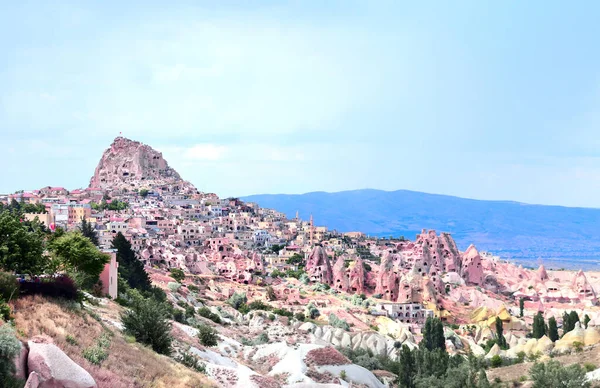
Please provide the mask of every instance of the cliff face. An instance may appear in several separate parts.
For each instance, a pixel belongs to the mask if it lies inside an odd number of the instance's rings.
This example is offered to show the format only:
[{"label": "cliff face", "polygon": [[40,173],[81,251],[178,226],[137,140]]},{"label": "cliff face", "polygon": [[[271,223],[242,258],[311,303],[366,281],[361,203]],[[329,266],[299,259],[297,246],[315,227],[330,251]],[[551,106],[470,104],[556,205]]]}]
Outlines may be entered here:
[{"label": "cliff face", "polygon": [[93,176],[90,181],[90,187],[106,189],[127,187],[131,188],[179,182],[181,178],[177,172],[170,167],[160,152],[147,145],[118,136],[111,145],[103,154]]}]

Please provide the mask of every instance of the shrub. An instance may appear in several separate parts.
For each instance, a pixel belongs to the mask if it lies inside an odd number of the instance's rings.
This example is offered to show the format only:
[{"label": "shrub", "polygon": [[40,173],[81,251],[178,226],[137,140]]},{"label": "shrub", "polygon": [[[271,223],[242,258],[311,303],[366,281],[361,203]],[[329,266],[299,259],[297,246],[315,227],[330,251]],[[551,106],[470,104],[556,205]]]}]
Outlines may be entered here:
[{"label": "shrub", "polygon": [[150,345],[154,351],[163,354],[169,354],[171,350],[171,345],[172,339],[170,334],[171,328],[171,324],[167,318],[168,314],[164,304],[151,299],[141,299],[134,302],[131,308],[124,313],[121,318],[123,324],[125,328],[126,333],[134,336],[138,342]]},{"label": "shrub", "polygon": [[176,292],[180,289],[181,285],[180,283],[173,282],[169,282],[167,285],[170,291],[172,292]]},{"label": "shrub", "polygon": [[185,308],[186,319],[187,318],[191,318],[195,316],[196,312],[195,308],[193,306],[189,305]]},{"label": "shrub", "polygon": [[275,308],[277,309],[273,309],[272,312],[277,315],[290,317],[290,318],[294,316],[294,314],[290,311],[285,309]]},{"label": "shrub", "polygon": [[593,371],[597,369],[597,366],[595,364],[591,363],[586,363],[585,362],[584,367],[588,373],[589,372]]},{"label": "shrub", "polygon": [[177,358],[177,361],[181,363],[187,367],[201,373],[206,373],[206,365],[200,361],[198,357],[188,352],[185,352],[181,356]]},{"label": "shrub", "polygon": [[342,380],[346,380],[347,376],[345,369],[344,371],[343,369],[340,373],[340,377]]},{"label": "shrub", "polygon": [[307,310],[307,315],[311,318],[309,319],[314,319],[318,317],[320,314],[319,310],[316,307],[313,303],[312,301],[307,305],[306,312]]},{"label": "shrub", "polygon": [[331,313],[329,316],[329,324],[334,327],[341,328],[346,331],[350,331],[350,327],[349,325],[345,320],[338,318],[335,314]]},{"label": "shrub", "polygon": [[526,353],[523,351],[521,351],[517,353],[517,356],[516,363],[523,363],[526,357]]},{"label": "shrub", "polygon": [[9,273],[5,272],[0,272],[0,298],[6,301],[10,301],[10,300],[19,296],[19,291],[20,285],[15,276]]},{"label": "shrub", "polygon": [[94,346],[89,347],[83,351],[83,357],[91,363],[95,365],[99,365],[108,358],[108,353],[106,349],[102,347],[97,345],[92,345]]},{"label": "shrub", "polygon": [[78,345],[78,341],[72,335],[68,334],[67,334],[65,339],[67,343],[68,343],[74,346]]},{"label": "shrub", "polygon": [[193,292],[197,292],[195,293],[199,292],[199,288],[196,286],[192,284],[191,284],[187,286],[188,290],[192,291]]},{"label": "shrub", "polygon": [[11,313],[11,309],[9,305],[7,303],[0,299],[0,318],[6,322],[10,320],[12,318]]},{"label": "shrub", "polygon": [[490,365],[492,368],[496,368],[502,366],[503,362],[502,358],[498,355],[494,355],[490,360]]},{"label": "shrub", "polygon": [[9,324],[0,325],[0,381],[7,381],[12,378],[14,371],[14,365],[13,360],[20,351],[21,347],[20,341],[16,337],[14,330]]},{"label": "shrub", "polygon": [[276,317],[274,314],[269,314],[269,320],[274,321]]},{"label": "shrub", "polygon": [[575,364],[565,367],[558,362],[553,360],[551,360],[546,363],[535,363],[530,370],[530,375],[534,383],[533,387],[536,388],[561,387],[589,387],[590,383],[586,380],[585,369],[577,364]]},{"label": "shrub", "polygon": [[248,305],[249,310],[262,310],[267,311],[271,310],[271,306],[259,300],[254,300],[256,301],[253,301],[249,304]]},{"label": "shrub", "polygon": [[67,299],[74,300],[79,298],[78,289],[73,280],[69,276],[63,275],[55,278],[41,279],[38,281],[29,281],[21,283],[21,290],[23,294],[32,295],[42,295],[50,297],[61,297]]},{"label": "shrub", "polygon": [[294,316],[297,320],[302,322],[305,321],[305,314],[301,312],[299,312],[294,315]]},{"label": "shrub", "polygon": [[218,335],[215,329],[208,325],[202,324],[198,325],[199,332],[198,337],[203,346],[213,347],[218,345]]},{"label": "shrub", "polygon": [[220,316],[212,312],[209,308],[205,307],[202,307],[197,311],[198,315],[199,315],[208,319],[218,324],[222,324],[222,320],[221,320]]},{"label": "shrub", "polygon": [[269,342],[269,338],[267,334],[263,332],[253,341],[253,344],[256,345],[264,344]]},{"label": "shrub", "polygon": [[576,352],[579,353],[583,351],[583,348],[584,344],[578,341],[574,341],[573,344],[572,344]]},{"label": "shrub", "polygon": [[247,301],[247,298],[245,293],[234,293],[227,301],[227,303],[231,305],[234,309],[239,310],[242,305],[245,305]]},{"label": "shrub", "polygon": [[170,271],[170,276],[179,283],[181,283],[185,278],[185,274],[183,270],[176,268],[172,268]]}]

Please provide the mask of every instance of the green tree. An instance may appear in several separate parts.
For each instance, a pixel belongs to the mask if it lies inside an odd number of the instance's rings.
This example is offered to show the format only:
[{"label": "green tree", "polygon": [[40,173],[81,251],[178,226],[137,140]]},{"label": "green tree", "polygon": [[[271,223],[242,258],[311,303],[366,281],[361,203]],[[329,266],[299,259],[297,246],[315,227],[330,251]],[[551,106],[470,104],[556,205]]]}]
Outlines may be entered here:
[{"label": "green tree", "polygon": [[557,341],[559,338],[557,326],[557,323],[555,317],[550,317],[548,321],[548,335],[549,339],[553,342]]},{"label": "green tree", "polygon": [[171,328],[171,324],[168,318],[169,316],[167,309],[164,303],[159,302],[152,298],[147,299],[139,297],[134,299],[130,309],[129,309],[121,316],[121,320],[127,333],[134,336],[138,342],[145,344],[150,345],[154,351],[163,354],[170,354],[171,348],[172,338],[170,334]]},{"label": "green tree", "polygon": [[170,271],[170,276],[179,283],[180,283],[185,279],[185,275],[184,271],[178,268],[172,268]]},{"label": "green tree", "polygon": [[139,193],[142,198],[146,198],[149,193],[149,190],[147,189],[141,189],[139,192]]},{"label": "green tree", "polygon": [[519,308],[520,314],[518,315],[522,318],[524,315],[524,298],[521,297],[519,300]]},{"label": "green tree", "polygon": [[503,324],[502,320],[498,317],[496,317],[495,325],[496,327],[496,332],[497,342],[498,346],[502,349],[508,349],[508,344],[507,346],[506,340],[503,334]]},{"label": "green tree", "polygon": [[399,369],[398,373],[399,387],[404,388],[414,388],[415,386],[414,381],[416,373],[415,362],[414,358],[413,353],[407,345],[402,345],[399,357]]},{"label": "green tree", "polygon": [[297,265],[299,269],[305,268],[304,267],[305,263],[304,262],[304,257],[301,255],[296,253],[286,260],[286,263],[292,265]]},{"label": "green tree", "polygon": [[588,328],[588,325],[591,320],[591,318],[587,315],[589,314],[585,314],[584,319],[584,324],[585,328]]},{"label": "green tree", "polygon": [[117,250],[117,260],[119,264],[118,270],[120,277],[127,281],[128,285],[132,288],[144,291],[149,291],[152,287],[151,282],[142,262],[138,260],[135,253],[131,247],[131,243],[119,232],[112,241],[112,248]]},{"label": "green tree", "polygon": [[78,232],[69,232],[57,239],[51,242],[49,249],[53,256],[53,260],[54,268],[58,270],[64,270],[73,277],[80,287],[85,288],[89,288],[98,282],[100,273],[103,271],[105,265],[109,260],[108,255],[102,253],[98,249],[90,240]]},{"label": "green tree", "polygon": [[586,379],[585,375],[586,373],[584,368],[577,364],[575,364],[565,367],[561,365],[558,361],[551,360],[546,363],[535,363],[530,370],[530,375],[534,383],[533,388],[570,388],[589,387],[590,383]]},{"label": "green tree", "polygon": [[29,230],[25,225],[20,222],[18,217],[8,212],[4,211],[0,213],[0,266],[3,270],[22,274],[37,275],[43,272],[46,262],[43,256],[44,249],[42,238],[39,233]]},{"label": "green tree", "polygon": [[544,320],[543,316],[541,312],[539,312],[534,316],[533,325],[533,338],[539,339],[545,335],[546,329]]},{"label": "green tree", "polygon": [[579,316],[576,311],[572,311],[569,313],[570,331],[574,329],[577,322],[580,322]]},{"label": "green tree", "polygon": [[440,349],[445,350],[445,340],[444,336],[443,325],[441,321],[437,318],[428,317],[425,323],[423,334],[423,339],[419,345],[424,348],[431,351],[435,349]]},{"label": "green tree", "polygon": [[83,219],[81,223],[80,229],[82,234],[92,242],[95,246],[99,246],[99,242],[97,234],[95,229],[91,223],[87,222],[87,220]]},{"label": "green tree", "polygon": [[206,324],[202,324],[198,326],[199,334],[198,332],[198,337],[203,346],[213,347],[218,345],[218,334],[214,328]]}]

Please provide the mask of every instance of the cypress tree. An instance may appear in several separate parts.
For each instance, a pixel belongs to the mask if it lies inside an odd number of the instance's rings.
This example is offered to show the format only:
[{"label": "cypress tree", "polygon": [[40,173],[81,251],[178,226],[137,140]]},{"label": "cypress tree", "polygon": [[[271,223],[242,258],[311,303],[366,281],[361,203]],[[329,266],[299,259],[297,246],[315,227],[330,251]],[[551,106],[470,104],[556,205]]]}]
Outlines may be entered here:
[{"label": "cypress tree", "polygon": [[534,318],[533,323],[533,338],[539,339],[540,338],[545,335],[545,324],[543,316],[541,312],[538,312]]},{"label": "cypress tree", "polygon": [[520,298],[519,301],[519,305],[520,315],[521,319],[524,315],[524,298]]},{"label": "cypress tree", "polygon": [[570,317],[568,313],[564,311],[563,316],[563,336],[568,332],[571,330]]},{"label": "cypress tree", "polygon": [[550,317],[548,321],[548,335],[550,339],[553,342],[557,341],[559,338],[558,332],[556,319],[554,317]]},{"label": "cypress tree", "polygon": [[403,345],[399,357],[399,371],[398,375],[399,383],[399,387],[404,388],[415,388],[414,380],[416,374],[415,361],[413,353],[407,345]]},{"label": "cypress tree", "polygon": [[88,222],[84,219],[82,219],[81,226],[80,225],[81,232],[83,236],[88,238],[95,246],[99,246],[99,242],[97,234],[93,226]]},{"label": "cypress tree", "polygon": [[428,317],[426,320],[425,325],[423,329],[423,338],[420,344],[419,343],[420,347],[424,347],[428,350],[432,350],[433,348],[433,342],[432,337],[433,330],[432,326],[433,322],[432,318]]},{"label": "cypress tree", "polygon": [[112,248],[117,250],[117,260],[119,264],[118,272],[121,277],[126,280],[130,287],[144,291],[147,291],[151,289],[151,282],[142,262],[138,260],[134,252],[131,247],[131,243],[119,232],[112,242]]},{"label": "cypress tree", "polygon": [[579,317],[576,311],[572,311],[569,313],[570,329],[569,331],[573,330],[575,328],[575,324],[580,321]]},{"label": "cypress tree", "polygon": [[496,323],[495,321],[496,329],[497,343],[500,348],[503,349],[508,349],[507,345],[506,340],[503,334],[503,324],[502,320],[498,317],[496,317]]},{"label": "cypress tree", "polygon": [[442,322],[438,319],[434,319],[434,343],[435,349],[445,350],[445,343],[444,330]]}]

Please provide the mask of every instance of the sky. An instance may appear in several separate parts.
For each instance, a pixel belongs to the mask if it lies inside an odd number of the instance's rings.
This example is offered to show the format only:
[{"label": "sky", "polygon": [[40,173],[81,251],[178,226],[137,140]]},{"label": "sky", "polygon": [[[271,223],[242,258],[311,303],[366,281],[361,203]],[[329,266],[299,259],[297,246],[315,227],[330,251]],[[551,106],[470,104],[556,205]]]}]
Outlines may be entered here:
[{"label": "sky", "polygon": [[203,191],[232,196],[266,193],[297,193],[372,188],[388,190],[404,189],[482,199],[497,199],[570,206],[600,207],[600,53],[598,49],[600,1],[526,1],[439,1],[417,2],[385,1],[264,1],[258,1],[0,2],[0,194],[48,186],[86,187],[102,154],[118,134],[153,146],[184,177]]}]

